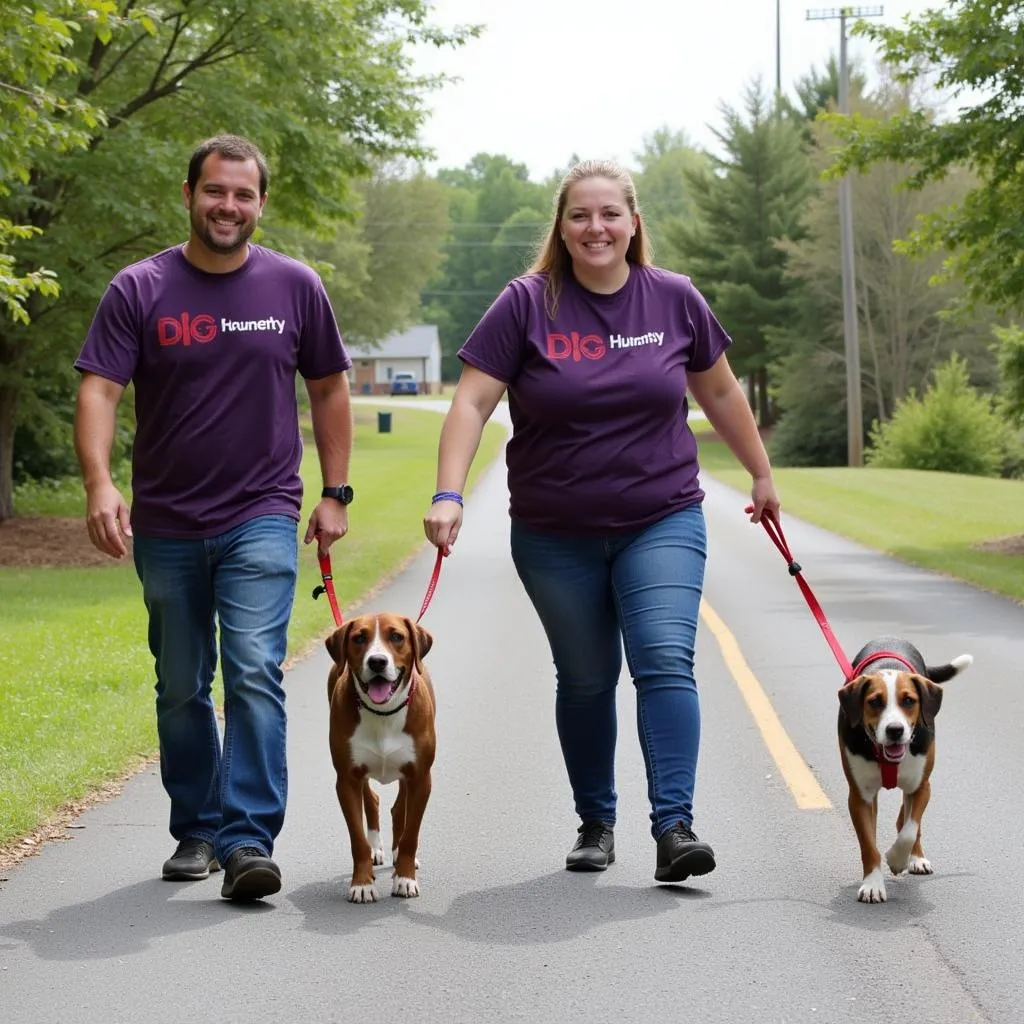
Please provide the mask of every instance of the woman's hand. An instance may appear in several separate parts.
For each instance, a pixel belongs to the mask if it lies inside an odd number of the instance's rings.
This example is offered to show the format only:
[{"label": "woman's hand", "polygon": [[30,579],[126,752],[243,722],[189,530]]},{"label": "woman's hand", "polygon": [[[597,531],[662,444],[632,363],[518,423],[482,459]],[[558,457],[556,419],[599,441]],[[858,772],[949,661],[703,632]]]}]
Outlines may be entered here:
[{"label": "woman's hand", "polygon": [[453,500],[442,500],[432,504],[423,521],[425,534],[428,540],[447,554],[455,542],[461,527],[463,515],[462,505]]}]

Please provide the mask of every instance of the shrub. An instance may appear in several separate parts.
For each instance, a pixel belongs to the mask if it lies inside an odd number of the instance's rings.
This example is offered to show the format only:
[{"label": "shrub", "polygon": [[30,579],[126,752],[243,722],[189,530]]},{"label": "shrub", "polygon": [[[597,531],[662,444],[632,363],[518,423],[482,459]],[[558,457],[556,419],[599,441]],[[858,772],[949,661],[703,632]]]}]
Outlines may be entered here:
[{"label": "shrub", "polygon": [[935,369],[934,383],[920,399],[913,391],[897,406],[891,421],[872,424],[866,463],[873,467],[929,470],[971,475],[998,476],[1002,468],[1009,438],[1007,424],[995,411],[993,399],[977,392],[969,386],[966,362],[954,354],[947,363]]}]

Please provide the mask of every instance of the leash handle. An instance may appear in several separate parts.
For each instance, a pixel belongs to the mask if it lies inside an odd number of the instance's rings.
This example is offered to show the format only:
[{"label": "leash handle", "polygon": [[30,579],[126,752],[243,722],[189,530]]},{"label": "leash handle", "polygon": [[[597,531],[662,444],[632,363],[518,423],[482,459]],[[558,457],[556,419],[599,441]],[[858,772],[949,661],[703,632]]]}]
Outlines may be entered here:
[{"label": "leash handle", "polygon": [[326,552],[318,555],[320,571],[323,584],[314,588],[312,595],[317,600],[322,593],[326,593],[330,606],[336,627],[340,627],[343,621],[337,600],[334,586],[330,554]]},{"label": "leash handle", "polygon": [[[772,512],[764,511],[760,519],[761,524],[772,541],[786,560],[789,573],[796,581],[812,614],[820,628],[847,681],[855,677],[854,669],[834,634],[821,606],[803,576],[800,564],[793,558],[780,523]],[[753,506],[749,505],[744,509],[748,513],[753,512]]]}]

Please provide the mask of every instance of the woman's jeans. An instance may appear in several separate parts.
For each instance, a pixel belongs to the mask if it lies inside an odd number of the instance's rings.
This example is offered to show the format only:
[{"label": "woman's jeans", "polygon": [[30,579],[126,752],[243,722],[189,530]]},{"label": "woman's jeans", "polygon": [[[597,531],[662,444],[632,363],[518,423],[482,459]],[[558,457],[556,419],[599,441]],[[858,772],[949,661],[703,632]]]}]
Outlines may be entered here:
[{"label": "woman's jeans", "polygon": [[657,837],[679,821],[690,827],[700,733],[699,698],[693,674],[694,649],[706,558],[706,532],[702,506],[696,505],[671,514],[638,532],[579,538],[534,531],[512,522],[511,543],[513,562],[546,632],[556,669],[556,725],[578,815],[584,820],[598,819],[613,825],[616,819],[614,764],[617,725],[615,695],[622,662],[622,644],[637,693],[637,723],[647,774],[653,836]]},{"label": "woman's jeans", "polygon": [[[162,783],[171,800],[170,832],[177,841],[194,836],[211,842],[222,865],[233,851],[244,846],[261,848],[268,856],[283,825],[287,792],[285,698],[282,669],[297,574],[297,526],[293,518],[265,514],[218,536],[197,541],[134,536],[134,559],[149,617],[148,637],[156,668],[156,706]],[[220,632],[225,726],[221,745],[211,692],[217,664],[217,624]]]}]

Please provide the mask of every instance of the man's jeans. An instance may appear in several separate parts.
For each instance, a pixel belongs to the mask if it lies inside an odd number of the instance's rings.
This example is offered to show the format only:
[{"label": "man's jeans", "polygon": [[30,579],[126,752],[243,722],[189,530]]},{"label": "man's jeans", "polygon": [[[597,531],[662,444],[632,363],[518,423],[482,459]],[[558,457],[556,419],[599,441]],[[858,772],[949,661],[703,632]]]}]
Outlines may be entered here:
[{"label": "man's jeans", "polygon": [[[212,842],[222,865],[236,848],[253,845],[271,856],[275,839],[283,825],[287,792],[285,695],[282,683],[287,629],[294,597],[297,568],[297,526],[293,518],[268,514],[253,519],[221,535],[201,541],[134,536],[134,558],[149,616],[149,645],[155,659],[157,720],[163,785],[171,800],[170,831],[175,840],[196,837]],[[221,745],[211,692],[217,664],[217,624],[223,672],[225,730]]]},{"label": "man's jeans", "polygon": [[647,772],[652,828],[655,839],[678,821],[690,826],[700,733],[699,698],[693,674],[694,648],[706,557],[706,527],[700,504],[671,514],[641,531],[600,537],[575,538],[530,530],[513,521],[511,543],[513,562],[547,634],[556,670],[556,725],[578,813],[582,820],[599,819],[614,825],[616,818],[614,759],[617,729],[615,695],[622,662],[622,643],[637,693],[637,725]]}]

